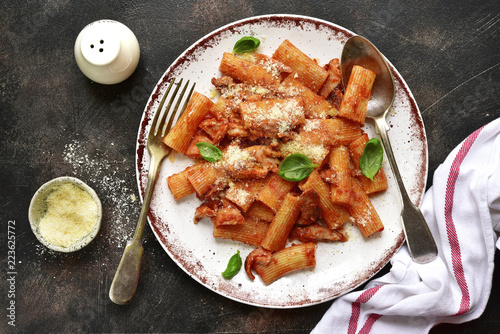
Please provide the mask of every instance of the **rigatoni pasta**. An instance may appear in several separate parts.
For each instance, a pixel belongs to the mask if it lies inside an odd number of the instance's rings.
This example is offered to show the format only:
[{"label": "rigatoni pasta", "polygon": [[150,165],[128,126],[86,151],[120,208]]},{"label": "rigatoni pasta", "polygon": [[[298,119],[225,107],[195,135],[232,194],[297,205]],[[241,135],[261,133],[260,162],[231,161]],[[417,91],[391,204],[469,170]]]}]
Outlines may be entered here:
[{"label": "rigatoni pasta", "polygon": [[179,173],[174,174],[168,177],[167,180],[168,186],[174,197],[176,201],[191,194],[195,192],[195,189],[191,183],[188,179],[189,174],[198,168],[202,167],[203,163],[199,163],[189,167],[183,171]]},{"label": "rigatoni pasta", "polygon": [[321,177],[317,170],[314,170],[300,187],[303,191],[311,190],[315,192],[319,195],[319,206],[322,212],[323,218],[328,227],[332,229],[336,229],[340,227],[349,220],[350,216],[346,207],[333,203],[331,195],[331,191],[326,182]]},{"label": "rigatoni pasta", "polygon": [[323,85],[328,76],[328,72],[320,66],[312,59],[294,45],[289,40],[285,40],[277,49],[273,54],[273,58],[283,63],[292,69],[294,79],[295,78],[316,93]]},{"label": "rigatoni pasta", "polygon": [[257,219],[246,219],[245,223],[241,224],[227,225],[214,225],[213,232],[213,236],[216,238],[228,239],[241,242],[247,244],[254,246],[259,247],[268,229],[269,225],[266,223]]},{"label": "rigatoni pasta", "polygon": [[364,123],[366,116],[367,108],[373,84],[375,80],[375,72],[355,64],[352,69],[350,77],[339,111],[339,116],[347,118],[360,123]]},{"label": "rigatoni pasta", "polygon": [[262,67],[230,53],[225,52],[223,56],[219,69],[223,73],[228,75],[244,83],[247,83],[253,85],[267,86],[279,83],[279,80],[269,73]]},{"label": "rigatoni pasta", "polygon": [[318,95],[299,81],[293,78],[293,76],[288,76],[282,83],[288,88],[297,93],[298,95],[303,101],[306,114],[306,117],[311,118],[325,118],[328,116],[334,116],[338,114],[338,110],[334,107],[323,97]]},{"label": "rigatoni pasta", "polygon": [[164,139],[164,143],[180,153],[185,153],[188,148],[190,143],[202,120],[208,115],[209,111],[213,104],[211,100],[195,91],[192,95],[184,112],[176,123],[169,132]]},{"label": "rigatoni pasta", "polygon": [[[177,151],[195,159],[196,164],[167,177],[167,182],[175,200],[194,194],[203,202],[195,211],[194,223],[206,217],[213,222],[213,237],[240,242],[256,248],[246,257],[245,268],[250,279],[254,279],[254,270],[266,285],[292,271],[314,268],[316,244],[323,242],[349,242],[344,226],[347,222],[357,226],[362,236],[367,237],[383,230],[384,226],[370,200],[369,195],[387,189],[387,181],[383,169],[378,172],[373,181],[363,176],[359,168],[359,160],[368,137],[362,130],[371,88],[375,78],[373,72],[355,67],[342,100],[338,59],[332,59],[326,67],[321,66],[286,39],[271,56],[256,53],[238,56],[227,52],[223,54],[219,69],[222,75],[211,82],[221,95],[215,102],[195,92],[188,105],[188,109],[163,141]],[[313,164],[311,173],[303,179],[291,181],[278,174],[282,160],[293,154],[305,155]],[[223,153],[220,160],[211,162],[202,160],[197,145],[198,141],[214,145]]]},{"label": "rigatoni pasta", "polygon": [[349,211],[351,215],[358,227],[364,237],[367,237],[375,233],[383,230],[384,228],[383,224],[378,214],[372,204],[363,188],[361,186],[357,180],[352,183],[353,189],[353,193],[354,197],[353,204],[349,206]]},{"label": "rigatoni pasta", "polygon": [[300,214],[300,202],[299,197],[290,193],[286,195],[286,196],[276,215],[271,223],[261,244],[262,247],[271,251],[277,251],[283,249],[295,222]]},{"label": "rigatoni pasta", "polygon": [[291,181],[286,180],[280,177],[276,174],[272,174],[269,178],[264,186],[260,191],[257,198],[260,202],[266,205],[275,212],[277,212],[282,202],[287,194],[295,187],[296,183]]},{"label": "rigatoni pasta", "polygon": [[329,167],[329,171],[333,180],[331,180],[331,192],[332,202],[334,203],[346,205],[351,205],[353,200],[352,188],[350,155],[347,147],[343,145],[340,145],[333,148],[330,153]]},{"label": "rigatoni pasta", "polygon": [[292,131],[299,126],[304,124],[305,120],[305,112],[303,99],[297,98],[292,98],[290,99],[275,99],[256,101],[249,101],[240,103],[240,112],[244,128],[250,131],[253,136],[260,137],[279,138],[289,136]]},{"label": "rigatoni pasta", "polygon": [[279,278],[293,271],[306,269],[309,268],[314,268],[316,264],[315,255],[315,243],[305,243],[305,244],[290,246],[272,254],[270,261],[266,264],[261,263],[257,263],[252,267],[259,275],[267,286]]}]

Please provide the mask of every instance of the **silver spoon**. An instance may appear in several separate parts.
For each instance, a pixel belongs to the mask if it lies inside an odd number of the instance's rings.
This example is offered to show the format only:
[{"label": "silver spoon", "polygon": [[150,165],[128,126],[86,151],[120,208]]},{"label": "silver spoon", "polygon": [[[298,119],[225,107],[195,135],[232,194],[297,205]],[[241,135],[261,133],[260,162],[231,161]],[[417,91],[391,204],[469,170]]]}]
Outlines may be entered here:
[{"label": "silver spoon", "polygon": [[344,46],[340,62],[343,84],[346,88],[353,66],[358,65],[374,71],[376,75],[367,112],[367,117],[375,121],[376,129],[381,138],[391,167],[398,185],[402,201],[402,207],[401,211],[403,227],[409,251],[414,263],[428,263],[435,259],[438,252],[436,244],[421,212],[410,200],[401,177],[391,146],[387,132],[389,128],[385,118],[392,106],[395,94],[395,88],[393,75],[385,59],[375,46],[366,39],[360,36],[353,36],[347,40]]}]

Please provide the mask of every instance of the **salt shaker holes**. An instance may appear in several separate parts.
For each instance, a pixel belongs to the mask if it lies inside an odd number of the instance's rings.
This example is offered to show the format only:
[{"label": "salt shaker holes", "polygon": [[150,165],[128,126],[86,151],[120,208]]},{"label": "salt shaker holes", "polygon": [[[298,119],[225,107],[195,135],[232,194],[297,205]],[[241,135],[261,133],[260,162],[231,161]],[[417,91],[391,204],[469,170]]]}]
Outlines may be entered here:
[{"label": "salt shaker holes", "polygon": [[[103,52],[104,50],[105,49],[101,48],[100,47],[99,52]],[[93,49],[95,46],[94,44],[91,44],[90,47],[91,48]],[[104,40],[100,40],[100,44],[104,44]]]}]

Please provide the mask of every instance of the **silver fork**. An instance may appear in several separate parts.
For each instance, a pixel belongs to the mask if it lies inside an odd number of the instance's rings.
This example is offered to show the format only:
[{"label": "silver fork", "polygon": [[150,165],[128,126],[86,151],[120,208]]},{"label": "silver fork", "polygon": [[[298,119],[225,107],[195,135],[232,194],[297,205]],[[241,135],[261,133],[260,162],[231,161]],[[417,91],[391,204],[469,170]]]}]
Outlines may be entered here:
[{"label": "silver fork", "polygon": [[[160,165],[164,158],[170,154],[172,149],[163,143],[163,138],[171,128],[179,109],[179,105],[189,85],[189,79],[179,95],[178,93],[182,83],[182,78],[176,85],[176,87],[162,115],[163,105],[176,79],[172,79],[166,91],[154,116],[149,132],[147,140],[147,148],[150,155],[150,163],[148,175],[148,182],[142,207],[139,218],[133,238],[128,241],[111,285],[109,293],[110,299],[115,303],[121,305],[128,304],[134,296],[137,286],[143,254],[142,237],[149,207]],[[180,111],[180,115],[185,110],[187,103],[194,89],[195,84],[193,84],[185,100],[186,101]],[[170,108],[177,96],[177,101],[173,109]],[[166,120],[168,115],[170,115],[167,123]]]}]

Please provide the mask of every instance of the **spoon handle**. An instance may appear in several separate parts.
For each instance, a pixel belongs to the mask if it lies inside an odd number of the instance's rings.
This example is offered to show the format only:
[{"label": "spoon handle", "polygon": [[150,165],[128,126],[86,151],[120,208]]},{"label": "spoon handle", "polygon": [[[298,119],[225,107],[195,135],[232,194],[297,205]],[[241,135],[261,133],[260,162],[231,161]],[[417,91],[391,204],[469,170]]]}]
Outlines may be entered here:
[{"label": "spoon handle", "polygon": [[414,205],[410,199],[406,190],[395,159],[387,132],[389,128],[384,116],[374,119],[391,167],[397,182],[402,201],[402,224],[410,254],[414,262],[423,264],[430,262],[436,258],[438,251],[435,241],[423,216],[419,208]]}]

